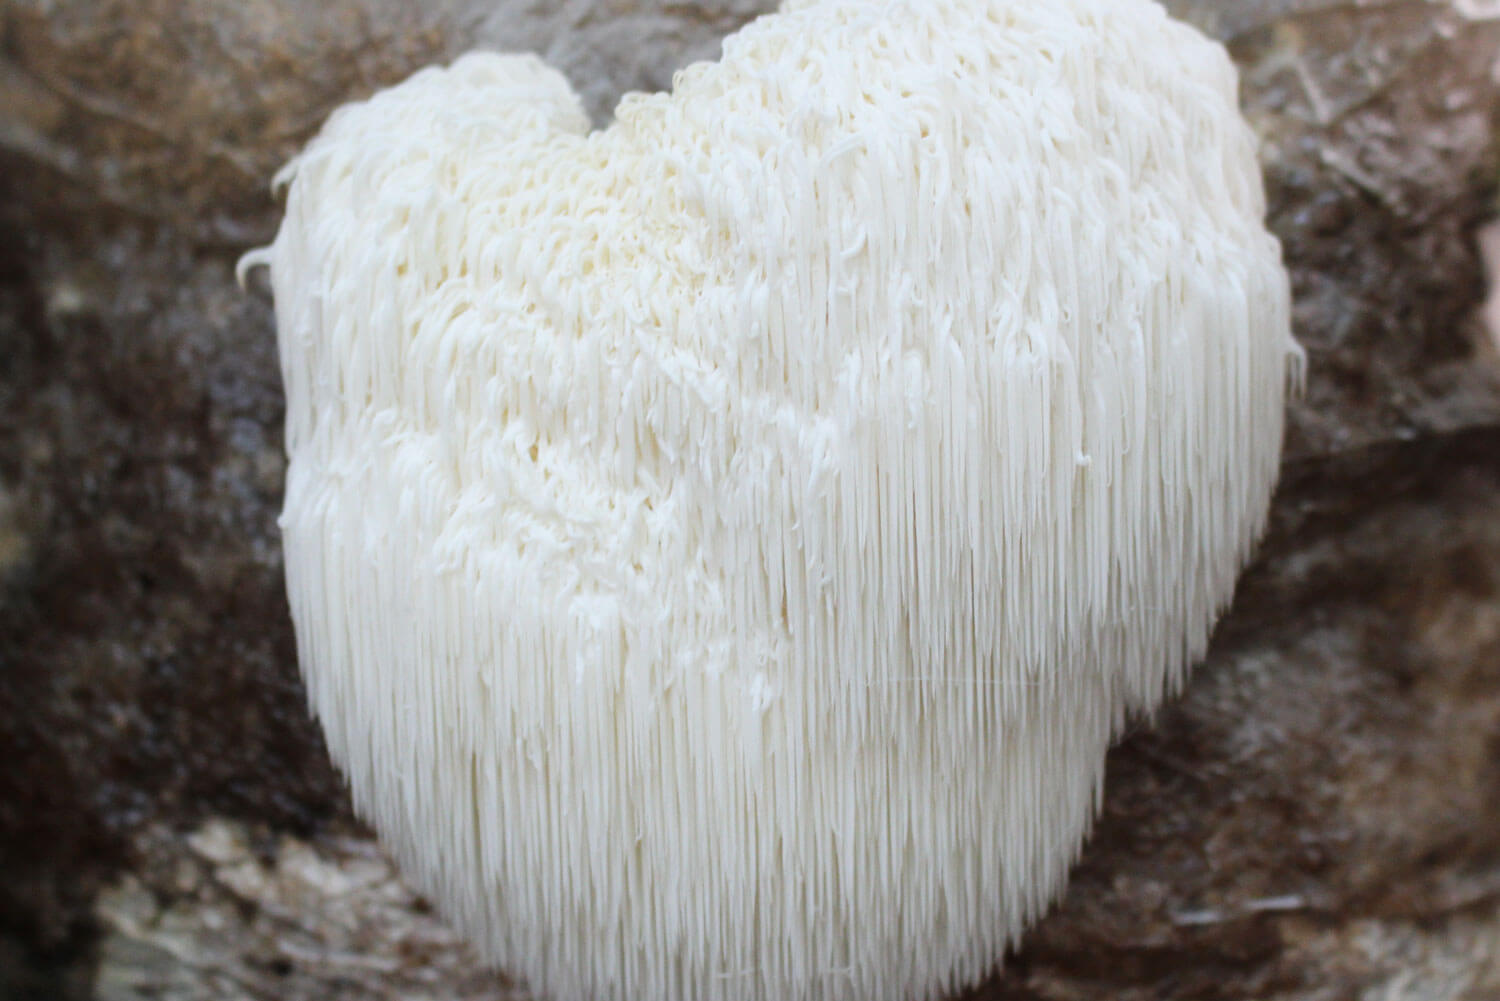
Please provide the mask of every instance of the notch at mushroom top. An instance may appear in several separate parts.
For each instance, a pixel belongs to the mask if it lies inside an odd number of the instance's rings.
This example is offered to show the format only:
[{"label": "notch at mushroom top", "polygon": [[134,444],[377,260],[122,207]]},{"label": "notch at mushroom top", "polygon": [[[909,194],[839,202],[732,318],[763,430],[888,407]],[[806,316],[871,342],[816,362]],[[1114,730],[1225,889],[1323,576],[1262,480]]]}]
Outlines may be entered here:
[{"label": "notch at mushroom top", "polygon": [[1127,714],[1151,708],[1182,683],[1263,524],[1278,465],[1287,374],[1297,356],[1278,244],[1267,232],[1254,138],[1236,109],[1236,74],[1222,49],[1144,0],[804,0],[727,38],[722,59],[679,72],[671,94],[627,95],[608,128],[592,132],[569,84],[534,57],[473,54],[339,111],[289,168],[286,219],[268,250],[287,397],[286,579],[309,696],[355,797],[407,873],[490,958],[559,1001],[880,1001],[928,997],[977,981],[1058,892],[1098,805],[1105,748]]}]

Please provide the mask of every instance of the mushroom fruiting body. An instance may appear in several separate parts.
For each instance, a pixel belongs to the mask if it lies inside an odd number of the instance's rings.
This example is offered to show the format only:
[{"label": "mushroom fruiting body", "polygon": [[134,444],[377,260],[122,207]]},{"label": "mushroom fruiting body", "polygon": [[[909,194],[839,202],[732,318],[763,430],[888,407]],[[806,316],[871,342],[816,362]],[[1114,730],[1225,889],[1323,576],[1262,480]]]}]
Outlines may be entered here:
[{"label": "mushroom fruiting body", "polygon": [[1149,709],[1182,683],[1262,526],[1277,471],[1287,376],[1297,355],[1278,243],[1267,233],[1254,138],[1237,111],[1235,72],[1222,49],[1144,0],[818,0],[790,3],[725,40],[722,59],[682,70],[671,94],[627,95],[608,128],[592,132],[569,84],[532,56],[470,55],[339,111],[290,167],[286,220],[264,258],[271,267],[287,401],[288,475],[283,527],[288,589],[309,696],[356,802],[412,879],[494,961],[561,1001],[880,1001],[926,997],[979,979],[1059,890],[1098,804],[1106,746],[1129,713]]}]

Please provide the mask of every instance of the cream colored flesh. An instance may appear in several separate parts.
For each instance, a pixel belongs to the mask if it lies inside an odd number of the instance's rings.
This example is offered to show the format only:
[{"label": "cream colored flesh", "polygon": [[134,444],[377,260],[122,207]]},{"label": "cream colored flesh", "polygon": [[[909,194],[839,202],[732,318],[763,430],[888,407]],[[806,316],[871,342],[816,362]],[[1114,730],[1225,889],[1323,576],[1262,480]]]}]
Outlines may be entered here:
[{"label": "cream colored flesh", "polygon": [[568,84],[534,58],[474,54],[339,111],[288,171],[288,208],[270,262],[287,396],[286,578],[309,695],[356,800],[413,881],[492,959],[558,1001],[896,1001],[933,996],[979,979],[1059,891],[1097,807],[1106,746],[1128,713],[1149,709],[1182,683],[1263,524],[1278,464],[1290,340],[1287,280],[1265,214],[1253,137],[1237,111],[1235,74],[1223,50],[1143,0],[823,0],[791,4],[726,40],[723,59],[680,72],[671,94],[626,96],[611,126],[592,133]]}]

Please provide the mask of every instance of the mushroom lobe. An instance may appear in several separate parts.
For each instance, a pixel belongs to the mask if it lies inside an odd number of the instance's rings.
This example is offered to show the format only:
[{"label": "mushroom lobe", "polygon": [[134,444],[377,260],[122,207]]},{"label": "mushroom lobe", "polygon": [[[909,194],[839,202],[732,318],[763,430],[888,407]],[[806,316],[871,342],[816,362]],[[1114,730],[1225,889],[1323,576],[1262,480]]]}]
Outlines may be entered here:
[{"label": "mushroom lobe", "polygon": [[683,69],[669,94],[627,95],[609,126],[594,132],[563,77],[532,56],[469,55],[339,111],[287,170],[288,208],[269,262],[287,395],[286,577],[308,694],[356,802],[411,878],[484,953],[558,1001],[882,1001],[932,996],[979,980],[1059,891],[1098,805],[1106,747],[1128,715],[1152,707],[1182,684],[1263,525],[1277,471],[1288,373],[1295,368],[1287,278],[1265,212],[1254,138],[1237,110],[1235,72],[1223,50],[1146,0],[803,0],[730,36],[720,60]]}]

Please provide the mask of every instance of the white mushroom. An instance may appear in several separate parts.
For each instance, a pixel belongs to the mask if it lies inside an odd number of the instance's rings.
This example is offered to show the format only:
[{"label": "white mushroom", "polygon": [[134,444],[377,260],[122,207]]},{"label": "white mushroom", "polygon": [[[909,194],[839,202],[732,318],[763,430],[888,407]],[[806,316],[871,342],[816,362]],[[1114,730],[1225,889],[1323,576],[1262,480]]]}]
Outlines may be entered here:
[{"label": "white mushroom", "polygon": [[356,801],[409,875],[495,961],[559,1001],[880,1001],[929,997],[979,980],[1059,891],[1099,803],[1105,748],[1128,714],[1147,710],[1182,684],[1263,525],[1278,466],[1286,376],[1297,356],[1278,244],[1267,232],[1254,138],[1236,109],[1236,74],[1222,49],[1144,0],[801,0],[727,38],[721,60],[682,70],[670,94],[626,96],[609,128],[592,132],[568,83],[532,56],[471,55],[339,111],[290,168],[286,222],[261,260],[270,262],[287,396],[288,473],[284,528],[288,589],[309,696]]}]

